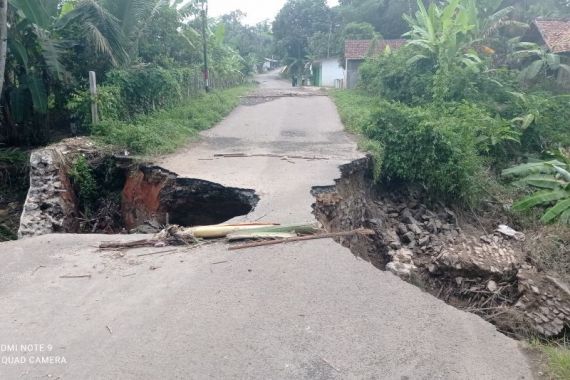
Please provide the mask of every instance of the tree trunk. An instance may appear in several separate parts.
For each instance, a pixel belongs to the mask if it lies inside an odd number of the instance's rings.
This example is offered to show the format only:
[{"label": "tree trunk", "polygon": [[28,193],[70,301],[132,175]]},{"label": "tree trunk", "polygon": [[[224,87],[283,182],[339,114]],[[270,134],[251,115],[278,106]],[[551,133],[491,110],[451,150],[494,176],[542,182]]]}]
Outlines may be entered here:
[{"label": "tree trunk", "polygon": [[5,71],[7,52],[7,22],[8,4],[8,0],[0,0],[0,98],[3,90],[4,83]]}]

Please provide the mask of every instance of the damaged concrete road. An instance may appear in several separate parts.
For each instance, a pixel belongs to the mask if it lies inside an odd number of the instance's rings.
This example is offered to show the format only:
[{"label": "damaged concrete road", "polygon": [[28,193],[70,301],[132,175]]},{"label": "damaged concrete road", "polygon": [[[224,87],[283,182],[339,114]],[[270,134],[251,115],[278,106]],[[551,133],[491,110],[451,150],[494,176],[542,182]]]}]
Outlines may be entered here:
[{"label": "damaged concrete road", "polygon": [[[136,236],[48,235],[0,245],[0,344],[51,344],[52,351],[27,354],[13,353],[1,356],[47,356],[65,358],[66,364],[20,364],[0,366],[0,378],[94,378],[151,379],[155,378],[390,379],[533,379],[530,365],[516,342],[497,332],[493,326],[476,316],[457,310],[387,272],[380,272],[367,262],[356,258],[347,250],[330,239],[228,253],[226,244],[213,244],[193,250],[147,249],[122,252],[97,252],[96,246],[100,241],[140,239]],[[311,187],[331,185],[340,175],[338,166],[360,157],[353,140],[344,132],[333,103],[325,97],[283,97],[263,104],[238,108],[216,128],[202,134],[202,140],[157,164],[184,177],[198,178],[234,187],[255,189],[261,200],[253,212],[235,221],[278,221],[284,223],[313,222]],[[260,79],[262,89],[287,88],[288,84],[266,75]],[[241,152],[279,155],[214,159],[214,154]],[[295,159],[291,156],[320,156],[328,160]]]}]

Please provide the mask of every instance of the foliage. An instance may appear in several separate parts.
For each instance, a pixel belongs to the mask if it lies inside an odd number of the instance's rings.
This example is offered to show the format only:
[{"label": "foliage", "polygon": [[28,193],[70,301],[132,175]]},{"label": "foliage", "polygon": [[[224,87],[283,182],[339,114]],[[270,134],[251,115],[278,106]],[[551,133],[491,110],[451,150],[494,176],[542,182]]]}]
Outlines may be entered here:
[{"label": "foliage", "polygon": [[563,58],[557,54],[551,53],[545,48],[532,43],[520,43],[516,46],[520,49],[513,53],[513,56],[520,60],[527,61],[528,65],[520,72],[520,77],[523,82],[530,82],[534,81],[540,76],[548,77],[553,76],[563,82],[568,80],[568,75],[570,75],[570,65],[563,63]]},{"label": "foliage", "polygon": [[213,92],[188,99],[178,106],[135,118],[130,121],[106,120],[92,127],[93,134],[100,142],[116,146],[136,154],[157,154],[171,152],[183,145],[199,131],[209,128],[226,116],[239,102],[239,96],[246,92],[250,87],[244,86],[226,90]]},{"label": "foliage", "polygon": [[570,99],[567,95],[559,96],[552,96],[551,94],[542,92],[526,93],[521,93],[517,92],[512,94],[511,98],[506,107],[502,111],[505,117],[517,120],[525,119],[529,122],[528,125],[521,124],[523,135],[521,140],[522,144],[522,151],[526,153],[531,153],[536,152],[541,153],[562,148],[570,147],[570,127],[566,121],[570,116]]},{"label": "foliage", "polygon": [[371,122],[365,129],[365,134],[368,138],[381,142],[385,148],[381,173],[384,181],[422,184],[433,196],[454,201],[475,202],[482,191],[483,160],[479,152],[487,150],[491,145],[490,141],[482,141],[481,137],[485,137],[493,127],[480,125],[478,119],[487,118],[487,123],[492,124],[492,119],[481,110],[468,105],[459,105],[454,108],[422,107],[409,107],[401,104],[384,101],[377,107]]},{"label": "foliage", "polygon": [[318,32],[329,33],[333,24],[333,15],[325,0],[288,0],[277,16],[273,24],[273,31],[276,48],[287,63],[294,66],[294,70],[298,71],[302,68],[305,58],[309,53],[309,37],[313,36]]},{"label": "foliage", "polygon": [[521,178],[518,182],[518,184],[531,187],[538,190],[533,194],[525,198],[513,205],[513,210],[518,211],[527,211],[536,207],[550,207],[540,220],[544,223],[552,223],[558,220],[561,224],[570,225],[570,175],[568,162],[563,162],[556,160],[551,161],[533,162],[517,166],[503,171],[503,177],[516,177]]},{"label": "foliage", "polygon": [[570,346],[566,338],[561,342],[542,342],[538,340],[531,341],[532,348],[533,347],[541,352],[546,362],[546,372],[550,379],[559,380],[564,380],[570,378]]},{"label": "foliage", "polygon": [[251,73],[256,69],[260,71],[265,59],[271,57],[273,52],[273,41],[270,24],[267,22],[261,22],[254,26],[243,25],[242,21],[244,14],[239,11],[235,11],[221,17],[219,22],[224,25],[225,33],[224,43],[231,47],[238,52],[240,56],[244,58],[240,71],[246,75]]},{"label": "foliage", "polygon": [[415,66],[406,64],[415,53],[415,49],[408,46],[390,54],[386,54],[368,59],[360,68],[360,72],[362,87],[371,94],[377,95],[384,98],[411,104],[424,103],[432,100],[433,96],[432,90],[433,72],[432,67],[428,62],[417,63]]},{"label": "foliage", "polygon": [[417,10],[417,4],[415,0],[339,0],[340,5],[337,10],[346,25],[353,22],[364,22],[372,25],[375,31],[386,38],[400,38],[402,34],[408,31],[406,23],[402,18],[402,14],[411,14]]},{"label": "foliage", "polygon": [[373,172],[375,180],[380,180],[381,176],[381,170],[384,153],[384,148],[381,142],[362,136],[364,130],[372,121],[372,115],[378,103],[377,99],[369,96],[365,92],[355,91],[338,90],[331,93],[332,99],[334,100],[343,123],[350,132],[360,135],[358,146],[360,150],[366,152],[372,156],[373,160]]},{"label": "foliage", "polygon": [[[203,0],[164,0],[9,0],[8,54],[5,91],[1,94],[0,137],[11,144],[31,144],[46,143],[54,133],[53,128],[63,129],[78,120],[83,125],[87,116],[88,104],[91,100],[85,89],[89,71],[96,71],[101,92],[97,100],[101,104],[103,117],[124,119],[125,115],[131,118],[140,112],[148,112],[159,108],[172,106],[182,99],[181,93],[187,94],[190,74],[193,82],[192,91],[197,92],[201,82],[203,59],[203,41],[199,32],[203,21],[200,12]],[[209,20],[211,26],[206,31],[206,40],[213,77],[226,84],[242,82],[236,78],[240,72],[250,73],[251,56],[243,57],[224,40],[223,26],[214,20]],[[58,135],[69,133],[68,129],[58,131]]]},{"label": "foliage", "polygon": [[92,207],[91,207],[99,196],[97,182],[92,169],[84,156],[79,156],[73,164],[69,173],[70,178],[78,196],[81,209],[83,209],[88,214]]}]

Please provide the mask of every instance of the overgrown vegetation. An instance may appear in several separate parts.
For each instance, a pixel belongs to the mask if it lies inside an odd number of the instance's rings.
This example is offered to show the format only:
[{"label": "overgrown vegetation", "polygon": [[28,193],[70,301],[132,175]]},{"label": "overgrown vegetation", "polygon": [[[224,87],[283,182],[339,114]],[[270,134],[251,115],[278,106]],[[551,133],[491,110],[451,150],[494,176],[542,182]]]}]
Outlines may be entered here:
[{"label": "overgrown vegetation", "polygon": [[199,131],[209,128],[226,116],[239,102],[239,97],[249,90],[250,86],[242,86],[231,89],[213,92],[188,99],[178,106],[155,112],[149,115],[143,115],[127,121],[113,119],[109,120],[104,120],[92,128],[92,132],[96,139],[106,144],[110,144],[136,154],[145,154],[150,155],[171,152],[185,144],[189,138],[193,136]]},{"label": "overgrown vegetation", "polygon": [[13,240],[17,238],[16,232],[18,228],[21,208],[27,192],[29,179],[29,154],[22,150],[14,148],[0,148],[0,242],[9,240]]},{"label": "overgrown vegetation", "polygon": [[[88,71],[96,72],[100,91],[97,97],[102,118],[106,120],[133,120],[143,114],[178,105],[181,100],[200,94],[205,88],[203,46],[207,44],[210,88],[223,89],[243,83],[244,78],[259,67],[268,51],[268,42],[271,38],[268,27],[250,28],[242,25],[240,16],[230,15],[217,19],[207,18],[208,0],[8,0],[7,19],[0,22],[7,26],[7,57],[5,65],[0,61],[0,77],[4,79],[4,86],[0,86],[0,143],[17,146],[45,144],[55,139],[79,133],[88,133],[91,100],[88,90]],[[201,27],[205,18],[208,25],[203,39]]]},{"label": "overgrown vegetation", "polygon": [[[385,182],[405,184],[420,184],[433,197],[472,206],[489,196],[489,189],[495,189],[502,170],[525,161],[533,162],[570,145],[570,128],[565,121],[570,104],[558,71],[566,69],[564,57],[551,53],[539,55],[532,45],[519,42],[529,26],[521,16],[520,7],[498,2],[476,2],[472,0],[451,0],[426,6],[421,0],[416,2],[417,14],[405,16],[411,31],[406,34],[409,40],[408,46],[369,58],[360,68],[361,88],[358,93],[336,93],[335,99],[348,128],[359,133],[383,147],[381,157],[377,158],[379,179]],[[524,210],[536,206],[546,207],[543,222],[566,221],[568,207],[565,163],[557,166],[542,165],[540,184],[536,176],[519,181],[518,185],[548,186],[550,194],[540,193],[515,204],[514,210]],[[527,164],[504,173],[523,175],[522,168],[537,167]],[[362,104],[354,109],[353,101]]]},{"label": "overgrown vegetation", "polygon": [[534,340],[531,345],[536,350],[539,352],[546,364],[546,374],[550,379],[559,380],[570,379],[570,346],[566,338],[558,342],[551,343]]}]

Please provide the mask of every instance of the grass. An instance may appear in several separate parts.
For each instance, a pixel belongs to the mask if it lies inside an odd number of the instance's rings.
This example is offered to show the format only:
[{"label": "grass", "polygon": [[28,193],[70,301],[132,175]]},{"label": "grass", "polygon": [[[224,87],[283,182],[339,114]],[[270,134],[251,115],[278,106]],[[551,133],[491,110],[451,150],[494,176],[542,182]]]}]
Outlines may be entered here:
[{"label": "grass", "polygon": [[142,116],[133,121],[105,121],[93,127],[92,134],[100,143],[111,145],[128,151],[133,154],[148,155],[155,155],[173,152],[188,142],[191,137],[196,136],[198,132],[210,128],[230,113],[239,103],[239,97],[250,90],[252,86],[241,86],[225,90],[213,92],[193,98],[178,106],[169,109],[158,111],[150,115]]},{"label": "grass", "polygon": [[374,162],[374,178],[378,180],[380,177],[380,172],[384,151],[382,144],[380,142],[369,139],[363,136],[363,129],[370,121],[373,110],[377,103],[375,98],[359,90],[337,90],[331,92],[331,96],[336,105],[338,111],[345,128],[350,132],[359,136],[359,149],[372,155]]},{"label": "grass", "polygon": [[547,378],[559,380],[565,380],[570,379],[570,346],[568,342],[558,343],[546,343],[536,340],[531,342],[531,346],[539,352],[544,360]]},{"label": "grass", "polygon": [[342,121],[348,131],[358,134],[362,132],[364,126],[369,122],[372,111],[377,102],[375,98],[360,91],[356,90],[339,90],[331,92],[331,96],[336,105]]}]

